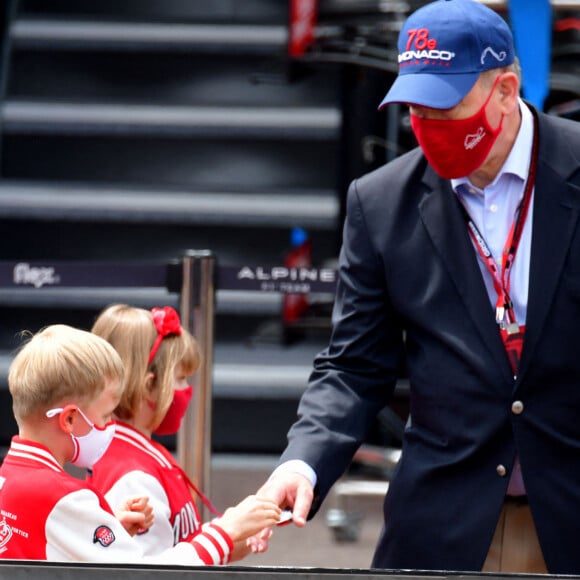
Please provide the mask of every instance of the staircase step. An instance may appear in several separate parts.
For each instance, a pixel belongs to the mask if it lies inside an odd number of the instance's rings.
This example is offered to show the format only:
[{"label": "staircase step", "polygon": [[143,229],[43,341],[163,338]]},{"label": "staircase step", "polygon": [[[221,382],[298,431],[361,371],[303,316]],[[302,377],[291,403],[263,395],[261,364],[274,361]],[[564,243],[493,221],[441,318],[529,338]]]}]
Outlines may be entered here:
[{"label": "staircase step", "polygon": [[69,183],[24,183],[5,181],[0,183],[0,216],[24,219],[56,219],[68,221],[84,220],[106,222],[169,223],[214,225],[261,226],[277,226],[289,228],[298,223],[303,227],[332,230],[336,227],[339,212],[338,201],[334,191],[260,192],[256,193],[177,191],[150,188],[141,190],[111,186],[77,185]]},{"label": "staircase step", "polygon": [[[12,289],[0,289],[0,307],[19,308],[54,308],[83,309],[87,308],[97,311],[112,303],[125,303],[147,308],[159,305],[168,305],[179,308],[177,295],[162,288],[61,288],[57,289],[43,288],[40,292],[34,288],[21,288],[16,292]],[[282,295],[275,293],[223,290],[216,291],[216,315],[226,314],[231,315],[237,314],[271,316],[279,314],[282,302]]]},{"label": "staircase step", "polygon": [[100,135],[88,137],[80,135],[15,134],[4,133],[2,154],[3,176],[7,179],[53,181],[91,181],[96,184],[123,183],[139,187],[148,186],[184,188],[198,190],[244,190],[249,191],[278,189],[295,190],[303,188],[318,190],[335,187],[338,142],[322,142],[309,139],[202,139],[141,136]]},{"label": "staircase step", "polygon": [[286,21],[288,9],[286,3],[274,0],[246,0],[239,2],[232,0],[211,0],[207,1],[195,0],[125,0],[121,2],[117,0],[49,0],[20,0],[20,13],[34,18],[58,18],[67,19],[72,17],[103,18],[125,20],[165,21],[170,20],[178,21],[239,22],[282,23]]},{"label": "staircase step", "polygon": [[49,20],[20,18],[12,24],[10,35],[14,48],[47,48],[51,50],[82,50],[98,48],[102,50],[120,49],[131,50],[182,50],[212,53],[227,53],[235,51],[242,51],[247,54],[270,54],[277,50],[285,50],[288,35],[287,26],[281,25],[237,24],[208,24],[173,22],[124,22],[85,20]]},{"label": "staircase step", "polygon": [[[266,365],[256,362],[249,364],[230,364],[217,362],[222,354],[218,345],[215,352],[216,362],[214,366],[212,396],[213,403],[212,442],[213,451],[279,453],[283,449],[286,432],[295,417],[295,410],[300,396],[306,384],[310,369],[310,361],[301,362],[300,357],[307,354],[303,347],[298,357],[291,349],[286,351],[287,365]],[[7,376],[12,354],[0,353],[0,416],[1,420],[0,445],[7,446],[11,436],[17,432],[16,424],[10,414],[10,399],[7,389]],[[243,356],[253,355],[254,359],[264,360],[268,355],[272,355],[276,349],[270,348],[265,353],[255,349],[240,349]],[[229,349],[227,354],[232,354],[236,349]]]},{"label": "staircase step", "polygon": [[[173,223],[151,223],[47,220],[41,221],[28,219],[4,218],[0,217],[0,230],[4,239],[11,242],[0,245],[0,259],[20,261],[40,260],[44,261],[77,260],[85,262],[96,261],[170,261],[181,258],[188,249],[210,249],[220,262],[226,265],[280,265],[288,249],[290,230],[282,227],[251,227],[227,225],[197,225]],[[337,254],[337,235],[325,229],[309,229],[309,235],[312,240],[314,264],[320,264]]]},{"label": "staircase step", "polygon": [[324,140],[335,139],[340,126],[340,114],[336,109],[314,107],[284,108],[246,107],[242,108],[222,107],[201,107],[142,105],[8,101],[2,105],[3,130],[7,133],[19,133],[83,135],[127,135],[178,136],[194,138],[242,138],[246,139],[269,138]]},{"label": "staircase step", "polygon": [[[213,373],[213,392],[215,397],[222,397],[246,399],[261,399],[265,398],[284,399],[298,399],[305,388],[311,369],[312,358],[320,348],[313,349],[312,356],[308,356],[304,361],[297,361],[292,365],[293,352],[283,351],[277,354],[288,359],[287,364],[264,364],[264,351],[257,349],[242,349],[242,353],[247,356],[249,352],[254,354],[254,358],[259,360],[249,364],[221,364],[217,361],[220,357],[220,345],[218,345],[214,354],[216,361]],[[13,354],[0,351],[0,389],[7,388],[6,378]],[[270,349],[266,351],[271,355],[274,349]],[[232,353],[232,348],[227,351]]]},{"label": "staircase step", "polygon": [[314,71],[305,69],[302,75],[293,78],[289,74],[285,57],[274,51],[266,55],[250,56],[240,51],[226,54],[201,54],[191,51],[150,51],[145,54],[141,51],[87,50],[82,52],[50,50],[46,48],[13,50],[6,98],[17,101],[35,100],[60,102],[142,104],[201,106],[230,106],[238,109],[244,106],[265,107],[336,107],[338,99],[338,70],[328,67]]}]

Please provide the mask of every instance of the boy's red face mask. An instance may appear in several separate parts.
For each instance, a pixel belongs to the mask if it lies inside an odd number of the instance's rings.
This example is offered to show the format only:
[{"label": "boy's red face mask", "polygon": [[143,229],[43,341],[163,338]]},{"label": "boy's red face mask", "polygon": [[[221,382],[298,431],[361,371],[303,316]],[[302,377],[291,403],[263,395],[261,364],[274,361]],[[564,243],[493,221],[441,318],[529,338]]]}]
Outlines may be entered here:
[{"label": "boy's red face mask", "polygon": [[488,97],[477,113],[465,119],[450,120],[434,119],[427,119],[411,114],[411,125],[418,142],[425,156],[437,174],[446,179],[451,179],[469,176],[483,164],[502,129],[503,121],[503,115],[497,128],[493,129],[487,120],[486,108],[489,102],[501,75],[496,79]]}]

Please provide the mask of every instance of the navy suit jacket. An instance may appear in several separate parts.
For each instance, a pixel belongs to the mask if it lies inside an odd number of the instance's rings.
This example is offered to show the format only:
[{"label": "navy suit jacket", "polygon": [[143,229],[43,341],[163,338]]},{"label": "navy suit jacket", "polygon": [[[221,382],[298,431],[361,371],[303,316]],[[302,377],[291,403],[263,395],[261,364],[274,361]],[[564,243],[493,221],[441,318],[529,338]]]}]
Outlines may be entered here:
[{"label": "navy suit jacket", "polygon": [[[300,458],[310,464],[319,476],[313,514],[339,476],[344,472],[378,413],[390,400],[403,364],[410,383],[411,422],[405,430],[402,458],[384,503],[385,524],[372,565],[378,568],[481,571],[500,512],[515,456],[519,456],[531,508],[549,572],[580,574],[580,124],[535,112],[539,120],[539,159],[535,186],[530,278],[525,339],[518,378],[514,381],[466,225],[448,181],[438,178],[418,148],[350,184],[330,346],[315,359],[311,379],[298,407],[298,419],[289,432],[289,443],[280,460]],[[522,413],[511,412],[513,401],[523,402]]]}]

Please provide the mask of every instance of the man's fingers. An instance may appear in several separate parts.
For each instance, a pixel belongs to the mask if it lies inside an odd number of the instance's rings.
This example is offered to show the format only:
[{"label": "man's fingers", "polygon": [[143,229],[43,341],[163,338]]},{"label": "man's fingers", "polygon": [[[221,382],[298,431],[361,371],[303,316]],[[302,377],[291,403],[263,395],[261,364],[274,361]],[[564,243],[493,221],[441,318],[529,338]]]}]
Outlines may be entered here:
[{"label": "man's fingers", "polygon": [[307,518],[311,508],[313,499],[313,491],[309,483],[305,483],[298,486],[293,508],[292,511],[292,518],[295,525],[302,527],[306,524]]},{"label": "man's fingers", "polygon": [[299,527],[303,527],[306,523],[307,518],[310,508],[312,502],[311,498],[304,497],[303,495],[298,495],[295,502],[292,514],[292,519],[295,525]]}]

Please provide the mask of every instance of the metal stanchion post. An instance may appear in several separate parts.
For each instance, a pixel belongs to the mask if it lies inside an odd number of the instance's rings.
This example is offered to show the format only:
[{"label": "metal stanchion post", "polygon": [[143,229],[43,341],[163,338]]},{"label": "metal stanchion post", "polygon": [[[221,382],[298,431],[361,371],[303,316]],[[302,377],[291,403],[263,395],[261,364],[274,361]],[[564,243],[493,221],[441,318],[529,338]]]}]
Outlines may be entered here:
[{"label": "metal stanchion post", "polygon": [[[214,281],[215,257],[209,250],[187,251],[183,259],[183,276],[180,305],[182,323],[196,338],[202,355],[200,368],[197,373],[196,387],[192,403],[188,409],[177,437],[177,455],[179,463],[196,486],[203,492],[208,492],[210,488],[211,456],[212,383],[214,323],[215,293]],[[209,514],[199,497],[194,498],[203,521],[206,521]]]}]

